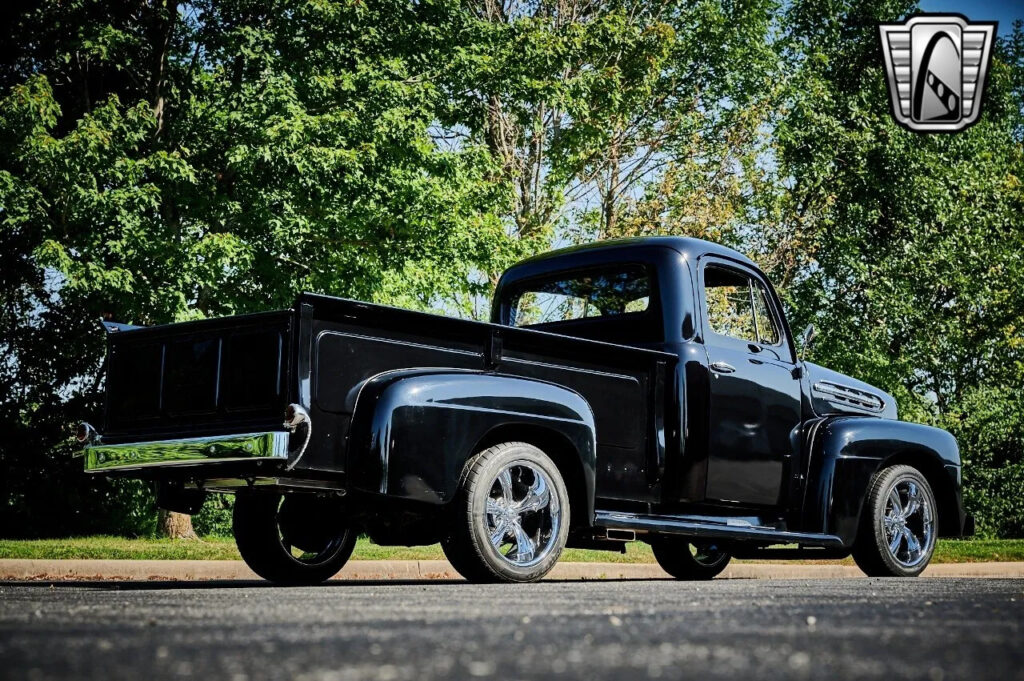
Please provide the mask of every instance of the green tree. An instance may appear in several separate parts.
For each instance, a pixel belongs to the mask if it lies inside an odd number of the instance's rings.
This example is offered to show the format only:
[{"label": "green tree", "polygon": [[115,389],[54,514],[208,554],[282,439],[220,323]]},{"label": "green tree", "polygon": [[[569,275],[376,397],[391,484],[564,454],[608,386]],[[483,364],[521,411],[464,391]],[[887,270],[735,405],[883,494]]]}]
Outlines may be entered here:
[{"label": "green tree", "polygon": [[[302,289],[428,308],[443,293],[469,288],[469,273],[500,257],[508,240],[493,207],[503,201],[501,187],[487,181],[492,169],[488,152],[473,145],[441,150],[429,135],[444,98],[435,66],[452,61],[450,36],[464,18],[457,3],[323,3],[289,2],[108,3],[78,2],[15,5],[0,75],[6,87],[0,102],[0,249],[3,260],[3,429],[23,436],[3,443],[6,513],[17,505],[19,517],[4,527],[49,534],[79,527],[64,505],[41,490],[80,486],[79,464],[67,458],[69,425],[96,408],[104,355],[98,318],[148,324],[287,306]],[[110,485],[91,481],[92,498]]]},{"label": "green tree", "polygon": [[503,217],[510,233],[527,243],[526,250],[557,240],[616,236],[636,230],[618,223],[649,185],[658,184],[673,165],[705,162],[715,145],[728,145],[727,136],[739,128],[760,88],[767,84],[775,58],[772,21],[775,0],[735,3],[714,1],[657,3],[621,0],[538,2],[467,2],[474,19],[467,25],[452,84],[451,113],[445,121],[450,136],[486,145],[501,168],[500,178],[512,188],[513,202]]},{"label": "green tree", "polygon": [[1020,81],[1020,61],[1009,52],[1018,34],[1000,46],[991,72],[980,121],[967,131],[949,135],[923,135],[901,129],[890,116],[877,34],[877,22],[899,20],[914,10],[913,4],[854,0],[839,4],[814,0],[793,3],[788,14],[793,85],[785,114],[776,129],[782,175],[790,179],[786,220],[806,233],[813,260],[788,292],[796,327],[813,320],[822,331],[814,358],[881,386],[897,396],[903,417],[944,426],[961,435],[971,510],[982,519],[982,528],[1009,528],[996,519],[1000,506],[986,501],[993,494],[1019,498],[1018,473],[1007,476],[981,470],[998,462],[1020,467],[1024,455],[1011,437],[981,432],[993,419],[972,412],[986,399],[1002,414],[998,428],[1009,433],[1021,430],[1018,389],[1024,365],[1024,290],[1017,284],[1024,275],[1024,233],[1019,223],[1024,197],[1020,181],[1024,158],[1019,139],[1022,126],[1021,102],[1013,86]]},{"label": "green tree", "polygon": [[101,529],[148,533],[154,527],[144,486],[82,478],[66,433],[72,423],[97,412],[103,373],[99,317],[149,324],[288,306],[298,291],[309,290],[481,318],[496,277],[511,261],[559,242],[637,234],[689,234],[726,242],[752,254],[781,286],[795,328],[813,320],[823,332],[813,358],[893,391],[905,417],[948,427],[964,445],[967,498],[986,533],[1021,533],[1019,498],[1024,354],[1024,233],[1019,226],[1024,128],[1024,37],[1020,28],[999,43],[979,124],[955,135],[918,135],[899,128],[889,114],[876,25],[915,12],[914,3],[891,0],[591,1],[226,0],[10,2],[0,10],[0,134],[0,372],[0,485],[5,533],[53,534]]}]

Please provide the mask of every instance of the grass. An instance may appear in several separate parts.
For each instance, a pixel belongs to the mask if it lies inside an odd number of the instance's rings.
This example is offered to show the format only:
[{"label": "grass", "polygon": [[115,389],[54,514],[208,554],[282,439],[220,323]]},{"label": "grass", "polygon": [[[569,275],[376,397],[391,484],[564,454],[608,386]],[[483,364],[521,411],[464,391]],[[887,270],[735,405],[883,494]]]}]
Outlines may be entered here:
[{"label": "grass", "polygon": [[61,539],[23,540],[0,540],[0,559],[106,559],[129,560],[152,559],[215,560],[240,560],[232,538],[209,537],[198,541],[162,539],[134,539],[111,536],[90,536]]},{"label": "grass", "polygon": [[[239,560],[240,557],[231,538],[209,537],[196,541],[159,539],[132,539],[108,536],[92,536],[63,539],[29,540],[0,540],[0,559],[118,559]],[[932,562],[941,563],[1004,561],[1024,561],[1024,539],[1007,540],[939,540]],[[366,538],[360,538],[352,558],[358,560],[444,560],[443,553],[438,545],[419,547],[384,547],[373,544]],[[561,559],[565,562],[599,562],[644,563],[655,562],[649,546],[638,541],[627,545],[627,553],[571,549],[565,551]],[[852,563],[851,559],[830,562]]]},{"label": "grass", "polygon": [[[0,559],[94,559],[139,560],[143,559],[214,560],[240,560],[233,538],[207,537],[197,541],[158,539],[133,539],[109,536],[92,536],[62,539],[28,540],[0,540]],[[439,545],[412,547],[387,547],[375,545],[364,537],[358,540],[352,559],[362,560],[443,560],[444,556]],[[653,556],[646,544],[634,543],[629,545],[626,554],[572,549],[565,551],[561,560],[575,562],[623,562],[634,563],[653,562]]]}]

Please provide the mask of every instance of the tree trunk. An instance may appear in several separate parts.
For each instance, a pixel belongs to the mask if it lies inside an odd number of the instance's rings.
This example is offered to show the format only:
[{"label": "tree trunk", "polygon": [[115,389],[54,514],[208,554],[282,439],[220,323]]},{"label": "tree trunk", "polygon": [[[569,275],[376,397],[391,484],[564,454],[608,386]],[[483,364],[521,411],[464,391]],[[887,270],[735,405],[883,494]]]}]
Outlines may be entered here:
[{"label": "tree trunk", "polygon": [[614,238],[617,225],[617,209],[618,187],[620,179],[619,173],[620,169],[619,162],[619,140],[616,132],[616,136],[612,141],[609,148],[607,160],[608,166],[608,173],[607,190],[601,193],[602,204],[601,208],[602,216],[602,238]]},{"label": "tree trunk", "polygon": [[158,533],[162,536],[174,539],[199,539],[193,529],[190,515],[160,509],[158,516]]},{"label": "tree trunk", "polygon": [[164,88],[166,76],[168,58],[178,13],[178,1],[173,1],[164,0],[155,4],[154,11],[155,16],[154,20],[152,40],[154,54],[151,81],[151,96],[153,109],[157,124],[155,133],[158,137],[164,128],[165,96]]}]

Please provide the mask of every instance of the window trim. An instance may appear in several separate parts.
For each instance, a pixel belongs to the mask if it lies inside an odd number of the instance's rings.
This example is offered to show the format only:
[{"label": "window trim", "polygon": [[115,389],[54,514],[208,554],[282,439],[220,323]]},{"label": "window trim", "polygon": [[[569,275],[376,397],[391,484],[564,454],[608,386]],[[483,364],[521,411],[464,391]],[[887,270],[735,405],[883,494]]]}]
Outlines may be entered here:
[{"label": "window trim", "polygon": [[[762,282],[753,276],[748,276],[748,279],[751,283],[751,301],[755,322],[755,329],[758,339],[758,344],[772,348],[780,348],[783,344],[783,336],[781,324],[774,310],[772,309],[773,305],[769,296],[767,290]],[[770,319],[775,329],[778,340],[774,343],[768,343],[764,341],[761,332],[760,316],[758,313],[755,298],[755,288],[760,290],[763,295],[766,308]]]}]

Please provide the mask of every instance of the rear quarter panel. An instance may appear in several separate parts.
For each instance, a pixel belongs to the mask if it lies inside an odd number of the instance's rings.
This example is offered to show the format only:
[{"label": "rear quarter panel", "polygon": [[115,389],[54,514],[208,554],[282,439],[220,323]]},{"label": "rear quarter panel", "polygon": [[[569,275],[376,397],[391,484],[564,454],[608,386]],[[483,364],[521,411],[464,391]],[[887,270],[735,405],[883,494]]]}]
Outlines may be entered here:
[{"label": "rear quarter panel", "polygon": [[454,495],[465,463],[482,445],[523,439],[541,447],[558,465],[568,485],[579,484],[582,516],[591,518],[596,458],[594,419],[588,404],[581,396],[559,385],[498,374],[444,369],[410,369],[382,373],[366,382],[359,392],[348,457],[352,484],[360,490],[434,504],[447,503]]}]

